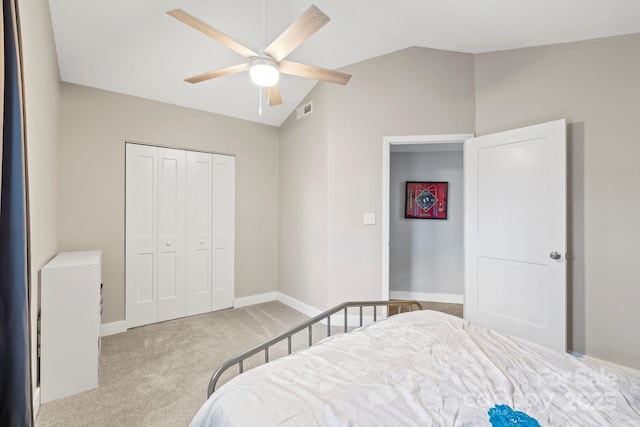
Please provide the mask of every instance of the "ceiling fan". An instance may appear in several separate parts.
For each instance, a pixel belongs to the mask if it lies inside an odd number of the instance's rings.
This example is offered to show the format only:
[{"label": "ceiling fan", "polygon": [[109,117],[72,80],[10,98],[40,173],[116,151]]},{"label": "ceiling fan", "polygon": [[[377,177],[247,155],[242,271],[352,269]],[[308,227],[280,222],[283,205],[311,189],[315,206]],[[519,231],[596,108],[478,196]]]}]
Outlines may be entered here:
[{"label": "ceiling fan", "polygon": [[280,72],[281,73],[346,85],[351,75],[314,66],[286,60],[284,58],[328,22],[331,19],[313,4],[305,13],[292,24],[267,47],[256,52],[180,9],[171,10],[166,12],[171,16],[199,31],[209,36],[245,57],[249,58],[249,62],[211,71],[185,79],[188,83],[197,83],[211,79],[243,71],[249,70],[251,79],[256,85],[265,88],[270,106],[282,104],[282,99],[278,82]]}]

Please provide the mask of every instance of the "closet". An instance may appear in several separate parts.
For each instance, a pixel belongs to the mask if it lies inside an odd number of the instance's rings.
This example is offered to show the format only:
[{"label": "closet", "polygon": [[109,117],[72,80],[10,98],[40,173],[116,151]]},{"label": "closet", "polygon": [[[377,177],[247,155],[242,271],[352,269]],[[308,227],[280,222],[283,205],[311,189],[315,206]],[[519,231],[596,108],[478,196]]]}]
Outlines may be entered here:
[{"label": "closet", "polygon": [[232,307],[234,298],[234,215],[235,193],[235,157],[231,156],[129,143],[126,143],[126,186],[125,275],[127,328]]}]

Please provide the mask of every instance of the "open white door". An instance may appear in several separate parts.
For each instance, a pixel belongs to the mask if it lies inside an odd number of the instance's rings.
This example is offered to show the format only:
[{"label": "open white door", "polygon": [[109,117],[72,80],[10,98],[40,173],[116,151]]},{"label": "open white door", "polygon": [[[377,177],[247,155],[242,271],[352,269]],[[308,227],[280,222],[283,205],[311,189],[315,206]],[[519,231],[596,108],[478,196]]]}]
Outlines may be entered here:
[{"label": "open white door", "polygon": [[465,298],[464,315],[467,320],[508,334],[523,337],[561,351],[566,351],[566,120],[555,121],[466,140],[464,148],[465,203]]}]

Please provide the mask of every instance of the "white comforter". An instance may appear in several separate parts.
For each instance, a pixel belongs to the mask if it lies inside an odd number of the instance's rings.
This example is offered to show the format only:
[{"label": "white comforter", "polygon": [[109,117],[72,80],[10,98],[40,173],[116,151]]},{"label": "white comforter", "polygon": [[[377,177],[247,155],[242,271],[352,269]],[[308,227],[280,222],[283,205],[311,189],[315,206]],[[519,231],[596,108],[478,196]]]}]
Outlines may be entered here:
[{"label": "white comforter", "polygon": [[488,411],[496,405],[506,405],[537,420],[541,426],[640,426],[640,373],[593,360],[556,352],[524,340],[506,336],[439,312],[417,311],[395,316],[352,332],[331,337],[310,348],[251,370],[231,380],[214,393],[195,416],[192,426],[399,426],[491,426]]}]

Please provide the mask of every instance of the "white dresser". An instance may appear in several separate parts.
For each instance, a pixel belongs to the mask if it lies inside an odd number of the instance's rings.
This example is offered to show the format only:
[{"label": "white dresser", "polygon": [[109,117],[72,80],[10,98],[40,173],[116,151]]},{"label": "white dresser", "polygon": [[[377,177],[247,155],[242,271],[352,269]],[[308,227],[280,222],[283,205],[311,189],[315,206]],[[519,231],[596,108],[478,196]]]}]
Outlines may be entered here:
[{"label": "white dresser", "polygon": [[101,301],[101,251],[61,252],[41,269],[41,402],[43,403],[97,387],[100,345]]}]

